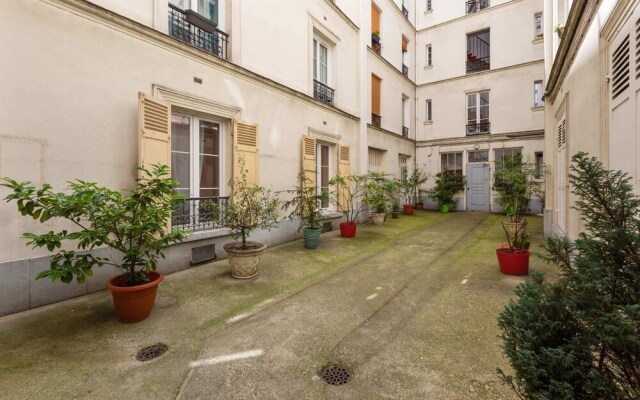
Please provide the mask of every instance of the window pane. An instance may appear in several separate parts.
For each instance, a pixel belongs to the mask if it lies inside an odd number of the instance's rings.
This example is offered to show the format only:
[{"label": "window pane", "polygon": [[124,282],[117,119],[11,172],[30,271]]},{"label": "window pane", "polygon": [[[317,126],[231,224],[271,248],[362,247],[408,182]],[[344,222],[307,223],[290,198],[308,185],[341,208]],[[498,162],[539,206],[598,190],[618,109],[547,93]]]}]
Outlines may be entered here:
[{"label": "window pane", "polygon": [[467,119],[469,124],[473,124],[477,122],[477,110],[474,106],[473,108],[468,108],[468,112]]},{"label": "window pane", "polygon": [[543,93],[542,94],[543,89],[542,85],[542,81],[536,81],[534,84],[534,106],[536,107],[540,107],[544,104],[542,99]]},{"label": "window pane", "polygon": [[313,75],[314,79],[318,80],[318,75],[317,66],[318,60],[317,51],[318,43],[316,39],[314,39],[313,42]]},{"label": "window pane", "polygon": [[441,171],[446,171],[447,169],[447,154],[441,154]]},{"label": "window pane", "polygon": [[172,152],[171,177],[177,181],[178,185],[177,189],[186,189],[186,195],[189,195],[190,181],[190,153],[184,153]]},{"label": "window pane", "polygon": [[319,64],[320,73],[320,77],[319,79],[321,83],[328,84],[328,49],[320,43],[319,45],[319,58],[320,66]]},{"label": "window pane", "polygon": [[467,95],[467,99],[468,107],[471,108],[476,106],[476,93],[472,93],[474,94],[469,94]]},{"label": "window pane", "polygon": [[219,158],[216,156],[200,155],[200,188],[204,189],[219,188]]},{"label": "window pane", "polygon": [[468,154],[468,162],[472,163],[477,162],[487,162],[488,160],[488,150],[483,150],[485,151],[470,151]]},{"label": "window pane", "polygon": [[199,146],[201,154],[219,155],[219,124],[206,121],[200,121],[200,129]]},{"label": "window pane", "polygon": [[[325,145],[320,145],[320,189],[321,193],[329,193],[329,147]],[[328,200],[324,199],[320,207],[325,208],[329,206]]]},{"label": "window pane", "polygon": [[489,92],[487,91],[480,93],[480,104],[481,106],[486,105],[488,106],[489,104]]},{"label": "window pane", "polygon": [[201,15],[210,20],[217,25],[218,23],[218,0],[198,0],[198,8],[197,12]]},{"label": "window pane", "polygon": [[172,151],[190,152],[190,119],[191,118],[177,115],[172,115],[172,122],[171,141]]}]

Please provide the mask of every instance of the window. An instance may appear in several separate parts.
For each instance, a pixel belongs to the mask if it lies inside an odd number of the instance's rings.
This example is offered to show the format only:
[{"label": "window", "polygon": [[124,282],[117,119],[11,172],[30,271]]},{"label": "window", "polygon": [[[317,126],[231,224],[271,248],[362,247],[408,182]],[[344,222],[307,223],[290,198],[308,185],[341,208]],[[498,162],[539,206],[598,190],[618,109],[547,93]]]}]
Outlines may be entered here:
[{"label": "window", "polygon": [[426,10],[427,12],[432,11],[432,1],[430,0],[426,0]]},{"label": "window", "polygon": [[462,175],[462,166],[463,162],[462,157],[463,152],[458,152],[454,153],[441,153],[441,172],[448,171],[453,173],[457,175]]},{"label": "window", "polygon": [[542,13],[536,13],[534,17],[534,39],[536,40],[543,39],[543,17]]},{"label": "window", "polygon": [[333,146],[326,144],[318,143],[317,148],[317,153],[319,156],[317,159],[317,167],[318,175],[317,180],[320,193],[327,193],[321,204],[321,208],[329,208],[329,202],[328,198],[329,192],[329,182],[331,175],[331,149]]},{"label": "window", "polygon": [[426,66],[430,66],[429,67],[433,65],[432,62],[432,46],[433,45],[429,44],[427,45],[426,46]]},{"label": "window", "polygon": [[521,155],[521,148],[508,148],[504,149],[495,149],[495,160],[496,168],[501,168],[503,164],[506,160],[510,159],[517,155]]},{"label": "window", "polygon": [[408,162],[409,156],[400,154],[399,157],[400,177],[401,181],[405,182],[408,176]]},{"label": "window", "polygon": [[402,97],[402,134],[405,138],[409,136],[409,123],[410,119],[409,110],[409,97],[403,94]]},{"label": "window", "polygon": [[469,74],[491,69],[490,68],[490,32],[488,29],[483,31],[467,35],[467,46],[466,69],[466,73]]},{"label": "window", "polygon": [[468,154],[468,162],[471,163],[481,163],[488,162],[488,156],[489,151],[487,150],[480,150],[476,151],[469,151]]},{"label": "window", "polygon": [[402,74],[406,77],[408,77],[409,70],[408,67],[408,39],[404,36],[402,36]]},{"label": "window", "polygon": [[428,122],[432,122],[432,101],[433,100],[429,99],[427,100],[426,101],[426,121]]},{"label": "window", "polygon": [[536,173],[535,177],[539,179],[543,176],[544,172],[544,161],[543,152],[535,152],[535,161]]},{"label": "window", "polygon": [[477,12],[490,6],[489,1],[490,0],[467,0],[466,3],[466,13],[468,14]]},{"label": "window", "polygon": [[372,43],[372,49],[379,55],[381,54],[380,33],[380,20],[381,12],[372,2],[371,7],[371,21]]},{"label": "window", "polygon": [[376,76],[372,74],[371,94],[372,104],[372,125],[379,127],[381,127],[381,117],[380,113],[381,107],[381,79]]},{"label": "window", "polygon": [[323,40],[317,36],[314,36],[313,41],[313,88],[314,98],[330,105],[334,105],[334,91],[330,86],[329,66],[330,60],[330,50],[331,48],[327,41]]},{"label": "window", "polygon": [[211,21],[213,24],[217,26],[219,21],[218,22],[219,9],[218,0],[170,0],[170,4],[171,3],[179,7],[184,10],[188,10],[190,9],[197,12],[197,13]]},{"label": "window", "polygon": [[221,124],[192,116],[177,114],[173,114],[171,130],[171,148],[172,163],[171,174],[178,184],[175,192],[186,197],[214,197],[221,196],[221,154],[220,150],[222,146]]},{"label": "window", "polygon": [[540,80],[534,82],[534,107],[544,107],[543,94],[543,82]]},{"label": "window", "polygon": [[483,92],[469,93],[467,95],[467,117],[466,134],[469,136],[480,134],[486,134],[490,133],[490,126],[489,91],[481,91]]},{"label": "window", "polygon": [[378,167],[382,167],[383,163],[383,151],[371,148],[369,148],[368,151],[368,161],[369,167],[373,167],[374,168]]}]

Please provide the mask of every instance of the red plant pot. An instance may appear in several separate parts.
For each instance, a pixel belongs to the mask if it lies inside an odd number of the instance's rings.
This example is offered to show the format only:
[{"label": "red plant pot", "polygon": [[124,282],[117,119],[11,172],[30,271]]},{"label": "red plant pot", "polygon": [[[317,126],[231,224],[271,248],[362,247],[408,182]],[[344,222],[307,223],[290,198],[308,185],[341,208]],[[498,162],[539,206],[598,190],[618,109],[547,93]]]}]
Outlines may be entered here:
[{"label": "red plant pot", "polygon": [[158,286],[165,276],[158,272],[151,272],[146,275],[152,281],[136,286],[118,286],[121,280],[121,276],[114,277],[108,282],[106,286],[112,293],[114,304],[119,321],[125,323],[133,323],[141,321],[149,317],[154,305]]},{"label": "red plant pot", "polygon": [[413,215],[414,210],[414,206],[411,204],[404,204],[403,207],[404,207],[404,211],[405,215]]},{"label": "red plant pot", "polygon": [[512,253],[507,245],[504,245],[500,248],[496,249],[496,253],[501,272],[510,275],[524,275],[528,274],[530,254],[529,250],[521,249],[515,249]]},{"label": "red plant pot", "polygon": [[347,238],[351,238],[355,237],[357,224],[355,223],[350,223],[344,222],[339,224],[340,228],[341,236]]}]

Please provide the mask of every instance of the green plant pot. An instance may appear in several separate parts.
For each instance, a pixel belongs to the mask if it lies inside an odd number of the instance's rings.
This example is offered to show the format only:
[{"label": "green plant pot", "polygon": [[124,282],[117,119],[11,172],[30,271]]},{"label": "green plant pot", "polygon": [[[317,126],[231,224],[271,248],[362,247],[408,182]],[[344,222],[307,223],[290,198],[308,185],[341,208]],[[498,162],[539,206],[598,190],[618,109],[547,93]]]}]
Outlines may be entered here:
[{"label": "green plant pot", "polygon": [[304,245],[305,249],[317,249],[319,242],[320,238],[321,230],[320,228],[303,228]]},{"label": "green plant pot", "polygon": [[449,211],[449,204],[444,204],[439,206],[441,207],[439,208],[441,213],[448,213]]}]

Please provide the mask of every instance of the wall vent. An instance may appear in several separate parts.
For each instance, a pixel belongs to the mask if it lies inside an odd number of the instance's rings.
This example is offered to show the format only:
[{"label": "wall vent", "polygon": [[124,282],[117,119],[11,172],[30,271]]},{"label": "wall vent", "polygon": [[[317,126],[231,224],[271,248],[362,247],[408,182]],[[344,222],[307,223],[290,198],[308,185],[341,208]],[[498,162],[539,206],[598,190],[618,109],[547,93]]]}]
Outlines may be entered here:
[{"label": "wall vent", "polygon": [[323,233],[332,231],[332,223],[329,221],[322,223],[322,231]]},{"label": "wall vent", "polygon": [[191,250],[191,263],[192,265],[214,260],[217,258],[215,250],[215,244],[210,244],[208,245],[193,247]]}]

